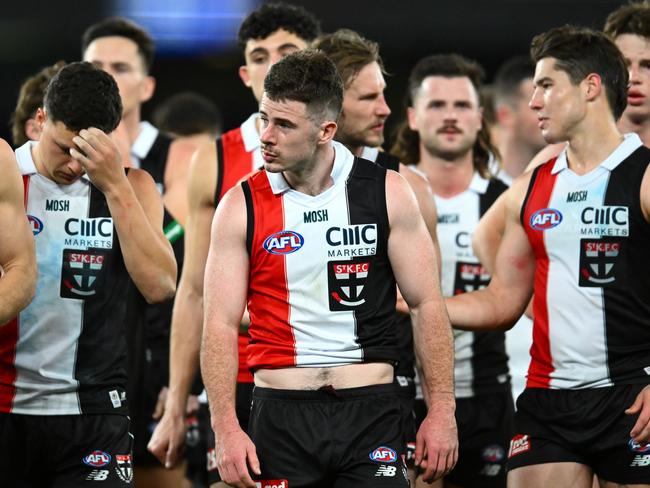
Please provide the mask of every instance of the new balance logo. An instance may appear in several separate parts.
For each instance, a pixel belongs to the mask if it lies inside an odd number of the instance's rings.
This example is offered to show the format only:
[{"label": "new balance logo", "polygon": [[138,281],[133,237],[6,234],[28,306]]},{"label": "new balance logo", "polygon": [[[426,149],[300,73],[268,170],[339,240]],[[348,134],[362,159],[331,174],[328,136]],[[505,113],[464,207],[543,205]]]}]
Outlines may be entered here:
[{"label": "new balance logo", "polygon": [[635,456],[630,465],[632,467],[642,467],[649,466],[650,464],[650,455],[639,455]]},{"label": "new balance logo", "polygon": [[86,478],[86,480],[93,481],[103,481],[107,479],[109,472],[109,470],[94,470],[90,472]]},{"label": "new balance logo", "polygon": [[377,477],[381,476],[388,477],[394,477],[396,473],[398,467],[392,466],[380,465],[375,475]]}]

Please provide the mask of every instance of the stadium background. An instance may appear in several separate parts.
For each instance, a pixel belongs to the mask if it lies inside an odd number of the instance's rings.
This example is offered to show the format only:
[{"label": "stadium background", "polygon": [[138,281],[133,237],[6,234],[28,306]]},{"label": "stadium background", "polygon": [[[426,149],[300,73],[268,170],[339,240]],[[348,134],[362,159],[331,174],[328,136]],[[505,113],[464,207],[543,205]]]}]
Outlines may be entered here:
[{"label": "stadium background", "polygon": [[[43,67],[61,59],[70,62],[80,59],[80,37],[87,26],[108,15],[124,15],[146,26],[156,38],[158,49],[152,74],[158,79],[155,97],[143,107],[145,120],[158,102],[179,91],[194,90],[213,100],[222,111],[225,131],[238,125],[255,109],[254,98],[238,79],[237,70],[244,60],[236,44],[237,29],[245,14],[263,2],[259,0],[25,0],[3,1],[3,12],[0,19],[0,136],[10,141],[9,117],[13,110],[22,81]],[[475,59],[485,67],[488,83],[502,61],[515,54],[526,54],[532,36],[553,26],[569,23],[601,29],[608,13],[624,2],[608,0],[455,0],[447,1],[423,0],[305,0],[289,2],[302,5],[319,17],[324,33],[346,26],[379,43],[389,76],[386,96],[393,113],[387,122],[387,137],[392,140],[392,131],[403,115],[403,96],[409,70],[419,58],[432,53],[456,52]]]}]

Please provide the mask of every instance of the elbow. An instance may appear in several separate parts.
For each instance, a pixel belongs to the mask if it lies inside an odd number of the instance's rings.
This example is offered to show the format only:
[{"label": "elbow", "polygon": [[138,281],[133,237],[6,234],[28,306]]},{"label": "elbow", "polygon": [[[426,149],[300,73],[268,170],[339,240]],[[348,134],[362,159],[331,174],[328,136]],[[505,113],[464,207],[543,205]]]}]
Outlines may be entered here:
[{"label": "elbow", "polygon": [[174,268],[174,273],[169,273],[165,276],[158,277],[156,282],[143,287],[140,291],[148,304],[155,304],[164,302],[173,299],[176,292],[176,273]]}]

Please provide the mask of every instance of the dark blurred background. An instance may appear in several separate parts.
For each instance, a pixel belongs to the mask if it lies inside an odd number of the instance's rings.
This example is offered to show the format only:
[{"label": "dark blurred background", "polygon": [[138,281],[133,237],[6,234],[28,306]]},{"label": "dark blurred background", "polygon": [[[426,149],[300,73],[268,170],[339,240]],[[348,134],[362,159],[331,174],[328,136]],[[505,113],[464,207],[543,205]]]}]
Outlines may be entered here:
[{"label": "dark blurred background", "polygon": [[[225,131],[238,125],[255,109],[254,98],[238,79],[237,69],[244,59],[236,44],[236,35],[239,24],[247,12],[264,2],[257,0],[73,0],[38,1],[4,0],[0,22],[0,136],[10,141],[9,121],[22,81],[43,67],[61,59],[70,62],[80,59],[80,36],[88,25],[108,15],[124,15],[147,27],[157,40],[158,48],[153,74],[158,79],[155,97],[145,105],[143,115],[146,120],[158,102],[179,91],[194,90],[213,100],[222,111]],[[488,83],[501,62],[513,55],[527,53],[531,37],[555,25],[570,23],[601,29],[608,13],[624,2],[608,0],[454,0],[445,2],[430,0],[305,0],[290,2],[302,5],[318,17],[325,32],[344,27],[356,30],[364,36],[379,42],[388,73],[387,100],[393,111],[388,123],[388,137],[390,142],[393,128],[403,115],[403,95],[409,70],[420,57],[431,53],[456,52],[475,59],[484,65]]]}]

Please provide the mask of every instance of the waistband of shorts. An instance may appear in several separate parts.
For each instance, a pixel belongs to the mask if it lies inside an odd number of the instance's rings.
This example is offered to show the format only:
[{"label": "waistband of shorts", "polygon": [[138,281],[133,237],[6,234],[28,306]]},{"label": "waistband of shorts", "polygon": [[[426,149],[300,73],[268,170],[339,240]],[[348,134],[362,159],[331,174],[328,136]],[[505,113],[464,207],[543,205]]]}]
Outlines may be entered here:
[{"label": "waistband of shorts", "polygon": [[253,392],[253,398],[266,399],[273,399],[289,401],[296,401],[335,402],[345,400],[355,400],[379,396],[383,397],[390,396],[397,396],[396,386],[392,383],[380,384],[354,388],[336,389],[330,386],[322,387],[316,390],[292,390],[268,388],[255,386]]}]

